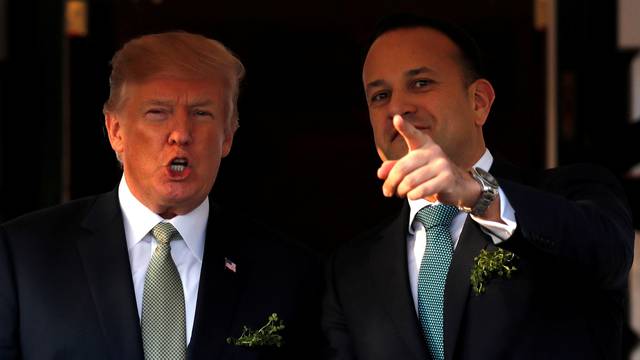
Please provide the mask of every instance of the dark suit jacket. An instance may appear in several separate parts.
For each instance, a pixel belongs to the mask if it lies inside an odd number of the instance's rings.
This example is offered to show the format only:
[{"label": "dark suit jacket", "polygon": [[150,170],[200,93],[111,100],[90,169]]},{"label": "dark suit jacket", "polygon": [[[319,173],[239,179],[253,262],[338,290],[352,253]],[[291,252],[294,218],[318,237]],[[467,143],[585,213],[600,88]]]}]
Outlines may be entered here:
[{"label": "dark suit jacket", "polygon": [[[120,207],[116,191],[109,193],[77,201],[22,217],[0,226],[0,359],[143,359],[143,353],[140,329]],[[274,233],[212,205],[210,211],[193,331],[188,350],[188,359],[293,359],[310,358],[306,349],[321,337],[319,313],[321,288],[319,262],[309,254],[280,240]],[[287,326],[282,332],[284,343],[282,348],[247,348],[229,345],[225,340],[228,336],[239,337],[244,324],[256,330],[266,322],[268,316],[275,311]],[[225,256],[237,265],[237,273],[225,269]]]},{"label": "dark suit jacket", "polygon": [[[453,256],[445,287],[444,312],[444,335],[445,359],[499,360],[504,359],[619,359],[621,333],[627,277],[633,254],[633,232],[625,198],[616,180],[604,170],[589,166],[573,166],[546,172],[541,176],[526,175],[497,162],[491,170],[515,210],[517,225],[516,233],[500,246],[517,254],[516,271],[511,279],[495,278],[488,282],[486,293],[476,296],[470,288],[470,275],[474,262],[481,249],[496,250],[495,245],[471,218],[467,219]],[[412,299],[408,276],[406,240],[409,210],[406,203],[399,216],[339,249],[330,263],[323,318],[323,326],[336,359],[430,359]]]}]

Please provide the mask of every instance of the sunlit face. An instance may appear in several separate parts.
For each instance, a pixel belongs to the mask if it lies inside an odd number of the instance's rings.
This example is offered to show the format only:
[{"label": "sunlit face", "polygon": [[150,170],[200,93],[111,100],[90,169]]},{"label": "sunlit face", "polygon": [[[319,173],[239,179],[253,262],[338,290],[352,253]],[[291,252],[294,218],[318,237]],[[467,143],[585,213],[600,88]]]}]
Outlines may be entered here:
[{"label": "sunlit face", "polygon": [[106,124],[112,148],[118,153],[123,165],[125,179],[133,195],[150,209],[166,218],[187,213],[199,205],[208,195],[216,179],[221,159],[229,153],[234,133],[226,128],[228,96],[222,79],[202,80],[189,80],[167,77],[156,77],[138,84],[126,84],[123,104],[118,111],[106,114]]},{"label": "sunlit face", "polygon": [[486,114],[478,112],[477,81],[467,86],[462,66],[458,59],[459,51],[453,42],[440,32],[426,28],[410,28],[390,31],[379,37],[370,48],[363,69],[363,78],[371,122],[378,153],[383,160],[398,159],[407,153],[406,143],[393,126],[392,121],[394,115],[398,113],[420,130],[431,136],[434,140],[454,162],[460,165],[476,162],[484,150],[484,144],[481,127],[486,119]]}]

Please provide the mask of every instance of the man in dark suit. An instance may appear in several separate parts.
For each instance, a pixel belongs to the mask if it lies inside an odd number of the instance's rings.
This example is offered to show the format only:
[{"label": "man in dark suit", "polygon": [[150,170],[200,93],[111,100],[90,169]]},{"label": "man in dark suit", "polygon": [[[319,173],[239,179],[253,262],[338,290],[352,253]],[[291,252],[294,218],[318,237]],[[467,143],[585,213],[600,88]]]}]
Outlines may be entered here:
[{"label": "man in dark suit", "polygon": [[363,79],[376,146],[383,163],[378,170],[384,195],[408,198],[398,216],[340,248],[330,262],[322,323],[335,359],[487,359],[618,359],[627,275],[632,260],[633,238],[630,215],[622,189],[609,173],[597,167],[580,165],[555,169],[538,174],[521,171],[493,158],[485,146],[482,130],[494,99],[494,91],[488,80],[481,78],[476,46],[461,30],[449,24],[421,18],[397,17],[382,23],[369,49],[363,68]]},{"label": "man in dark suit", "polygon": [[[110,97],[103,108],[109,140],[123,168],[123,177],[116,190],[24,216],[0,226],[0,359],[290,359],[313,358],[320,353],[307,351],[320,339],[319,263],[309,254],[281,240],[278,235],[209,201],[208,195],[214,183],[221,159],[229,153],[238,120],[237,103],[239,83],[245,71],[239,60],[219,42],[198,35],[177,32],[143,36],[129,42],[113,56]],[[244,325],[256,331],[266,325],[259,333],[244,332]],[[276,312],[278,320],[268,318]]]}]

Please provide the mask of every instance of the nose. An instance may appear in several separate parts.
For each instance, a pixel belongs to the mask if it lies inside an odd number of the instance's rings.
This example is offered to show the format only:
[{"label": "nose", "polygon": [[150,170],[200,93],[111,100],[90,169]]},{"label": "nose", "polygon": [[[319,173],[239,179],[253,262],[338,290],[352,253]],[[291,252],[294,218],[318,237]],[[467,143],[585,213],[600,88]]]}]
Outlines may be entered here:
[{"label": "nose", "polygon": [[176,144],[182,146],[190,144],[193,140],[192,135],[192,120],[189,111],[179,111],[170,123],[170,131],[168,139],[169,144],[172,145]]},{"label": "nose", "polygon": [[388,117],[391,122],[396,113],[407,119],[412,117],[417,111],[417,107],[411,102],[409,97],[405,95],[400,92],[395,92],[391,98],[388,108],[389,112]]}]

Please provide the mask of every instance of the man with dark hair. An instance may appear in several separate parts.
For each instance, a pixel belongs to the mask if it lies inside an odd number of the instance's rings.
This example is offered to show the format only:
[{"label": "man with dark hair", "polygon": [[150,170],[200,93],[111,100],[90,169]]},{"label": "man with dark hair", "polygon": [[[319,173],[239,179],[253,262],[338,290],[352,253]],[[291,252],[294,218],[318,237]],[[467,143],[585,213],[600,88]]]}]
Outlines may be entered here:
[{"label": "man with dark hair", "polygon": [[112,192],[75,201],[18,218],[0,226],[0,359],[298,359],[319,357],[318,351],[308,352],[320,340],[320,271],[316,258],[281,239],[279,235],[241,216],[231,213],[208,199],[222,160],[229,152],[238,123],[237,99],[244,68],[240,61],[218,41],[183,31],[142,36],[125,44],[113,57],[109,99],[104,106],[105,123],[110,143],[123,169],[123,178]]},{"label": "man with dark hair", "polygon": [[382,25],[370,47],[363,67],[363,80],[376,147],[383,162],[376,174],[383,182],[383,195],[407,198],[399,215],[339,249],[331,260],[322,322],[335,359],[467,359],[471,360],[524,359],[618,359],[627,276],[632,260],[633,238],[631,219],[622,189],[609,173],[594,166],[576,165],[536,173],[519,170],[497,159],[486,149],[482,131],[495,97],[491,83],[480,76],[479,56],[472,40],[454,26],[420,18],[397,18]]}]

